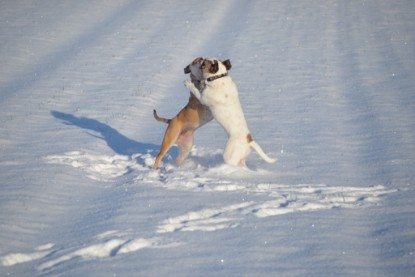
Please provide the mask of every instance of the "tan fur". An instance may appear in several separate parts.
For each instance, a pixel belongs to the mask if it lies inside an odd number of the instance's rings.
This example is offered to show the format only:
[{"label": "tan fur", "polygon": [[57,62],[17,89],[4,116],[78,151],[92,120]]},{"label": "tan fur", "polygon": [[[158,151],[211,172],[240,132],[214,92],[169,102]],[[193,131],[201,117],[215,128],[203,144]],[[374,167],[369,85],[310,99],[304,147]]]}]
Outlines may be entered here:
[{"label": "tan fur", "polygon": [[157,121],[169,124],[171,121],[171,119],[168,119],[159,117],[156,111],[157,110],[153,110],[153,115],[154,117]]},{"label": "tan fur", "polygon": [[248,144],[252,142],[253,140],[252,136],[250,135],[252,134],[248,134],[247,137],[247,142]]},{"label": "tan fur", "polygon": [[[160,151],[156,158],[153,168],[155,169],[159,168],[162,159],[172,145],[176,143],[179,147],[180,153],[176,160],[177,164],[181,164],[186,159],[189,154],[194,142],[194,133],[197,128],[212,120],[213,118],[209,108],[201,104],[199,100],[194,95],[190,93],[189,101],[185,107],[181,109],[179,113],[174,118],[170,119],[162,118],[158,116],[156,111],[154,109],[153,114],[156,120],[168,124],[162,143]],[[185,73],[190,73],[190,65],[194,66],[201,62],[204,58],[196,58],[193,62],[184,69]],[[200,88],[202,85],[192,73],[191,78],[196,86]]]}]

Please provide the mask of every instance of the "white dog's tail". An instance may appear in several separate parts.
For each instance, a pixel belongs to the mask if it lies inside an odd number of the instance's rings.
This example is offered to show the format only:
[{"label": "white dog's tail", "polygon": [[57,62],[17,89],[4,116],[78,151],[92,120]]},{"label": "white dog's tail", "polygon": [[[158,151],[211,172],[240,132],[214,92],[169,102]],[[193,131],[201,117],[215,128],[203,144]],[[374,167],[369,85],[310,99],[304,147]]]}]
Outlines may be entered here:
[{"label": "white dog's tail", "polygon": [[249,144],[267,163],[274,163],[278,160],[270,158],[254,140],[252,140]]}]

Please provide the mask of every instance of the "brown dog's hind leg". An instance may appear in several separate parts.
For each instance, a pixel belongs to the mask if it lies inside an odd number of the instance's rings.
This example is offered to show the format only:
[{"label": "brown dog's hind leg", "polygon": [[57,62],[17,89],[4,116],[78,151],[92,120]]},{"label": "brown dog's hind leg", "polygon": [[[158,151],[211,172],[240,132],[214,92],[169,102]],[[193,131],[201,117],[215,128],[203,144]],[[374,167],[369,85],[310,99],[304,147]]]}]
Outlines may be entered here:
[{"label": "brown dog's hind leg", "polygon": [[192,148],[194,141],[194,129],[189,129],[191,130],[184,131],[180,134],[177,140],[177,143],[179,147],[180,151],[179,155],[176,159],[176,163],[179,165],[183,163],[184,161],[188,156]]}]

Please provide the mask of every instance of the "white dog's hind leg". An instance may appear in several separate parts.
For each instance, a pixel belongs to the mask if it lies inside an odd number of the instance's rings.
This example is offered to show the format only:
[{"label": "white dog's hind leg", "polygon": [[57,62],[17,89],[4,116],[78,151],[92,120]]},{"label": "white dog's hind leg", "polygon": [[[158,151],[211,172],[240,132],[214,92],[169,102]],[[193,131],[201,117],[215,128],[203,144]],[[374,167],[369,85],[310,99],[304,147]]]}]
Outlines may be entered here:
[{"label": "white dog's hind leg", "polygon": [[246,167],[245,160],[246,158],[249,154],[251,150],[249,146],[246,142],[236,139],[227,142],[224,152],[223,156],[225,163],[226,163],[233,166],[237,166]]},{"label": "white dog's hind leg", "polygon": [[247,160],[243,159],[239,162],[239,166],[245,168],[247,168],[246,161]]}]

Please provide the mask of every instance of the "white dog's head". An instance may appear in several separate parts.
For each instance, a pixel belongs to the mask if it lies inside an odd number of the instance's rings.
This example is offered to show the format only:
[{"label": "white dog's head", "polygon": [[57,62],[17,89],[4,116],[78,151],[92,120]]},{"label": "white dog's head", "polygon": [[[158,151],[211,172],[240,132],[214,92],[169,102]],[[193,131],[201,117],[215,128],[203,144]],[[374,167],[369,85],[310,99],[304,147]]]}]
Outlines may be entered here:
[{"label": "white dog's head", "polygon": [[200,68],[202,72],[203,79],[205,79],[208,81],[212,81],[218,78],[219,78],[223,77],[227,75],[227,71],[231,69],[232,65],[229,59],[222,61],[219,60],[215,58],[205,58],[201,64]]}]

